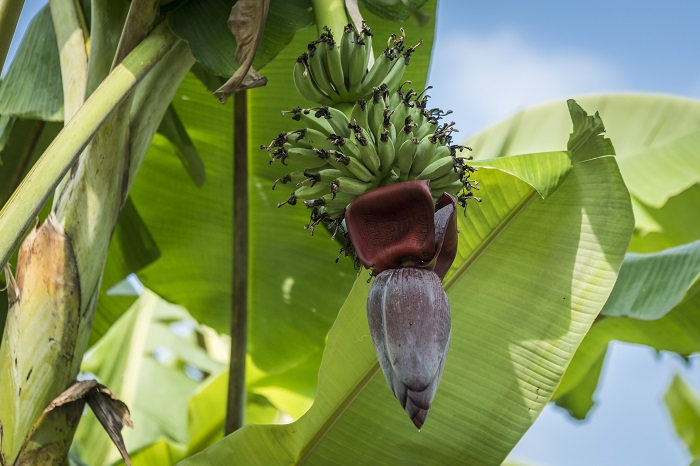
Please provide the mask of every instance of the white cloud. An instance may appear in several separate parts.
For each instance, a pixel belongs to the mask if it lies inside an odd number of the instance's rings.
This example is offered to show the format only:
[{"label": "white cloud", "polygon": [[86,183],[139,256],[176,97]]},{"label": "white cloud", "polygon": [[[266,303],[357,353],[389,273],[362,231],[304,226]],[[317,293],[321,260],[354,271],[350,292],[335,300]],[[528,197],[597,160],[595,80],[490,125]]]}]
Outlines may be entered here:
[{"label": "white cloud", "polygon": [[614,66],[585,51],[577,50],[563,50],[554,44],[551,49],[536,47],[515,32],[505,30],[486,36],[479,36],[463,33],[446,36],[438,35],[433,53],[429,82],[435,88],[430,91],[431,105],[455,111],[453,117],[461,131],[460,140],[524,108],[556,99],[563,99],[587,93],[608,91],[621,87],[620,73]]}]

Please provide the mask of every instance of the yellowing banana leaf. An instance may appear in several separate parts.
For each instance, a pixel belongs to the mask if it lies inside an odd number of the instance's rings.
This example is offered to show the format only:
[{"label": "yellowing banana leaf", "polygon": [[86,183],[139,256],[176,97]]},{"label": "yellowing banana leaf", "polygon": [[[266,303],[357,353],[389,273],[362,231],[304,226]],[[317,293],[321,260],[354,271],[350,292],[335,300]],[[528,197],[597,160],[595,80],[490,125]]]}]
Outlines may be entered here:
[{"label": "yellowing banana leaf", "polygon": [[664,397],[666,406],[671,417],[676,431],[678,435],[694,458],[700,457],[700,398],[696,392],[678,375],[676,375],[668,388]]},{"label": "yellowing banana leaf", "polygon": [[[576,99],[585,109],[597,109],[605,122],[606,132],[615,146],[620,169],[637,207],[635,213],[638,220],[638,233],[633,240],[630,250],[640,252],[653,252],[692,241],[700,237],[700,211],[697,207],[697,195],[685,196],[689,190],[698,190],[697,185],[700,181],[700,144],[696,144],[700,136],[700,101],[657,95],[631,95],[603,95]],[[560,150],[566,141],[568,120],[565,110],[557,102],[523,111],[468,140],[466,144],[474,148],[475,157],[480,159],[548,150]]]},{"label": "yellowing banana leaf", "polygon": [[[574,164],[557,189],[544,201],[531,185],[498,169],[480,169],[476,174],[484,201],[468,205],[465,216],[459,215],[460,242],[457,259],[445,285],[452,306],[452,341],[440,387],[423,430],[418,433],[396,401],[380,372],[367,327],[365,303],[369,286],[364,276],[358,278],[329,335],[319,374],[318,396],[308,413],[297,422],[282,426],[247,426],[194,457],[184,461],[182,465],[211,464],[277,465],[288,464],[328,465],[357,464],[500,464],[538,415],[554,391],[575,350],[610,293],[634,225],[628,195],[613,157],[605,156]],[[552,179],[562,180],[562,170],[552,171]]]}]

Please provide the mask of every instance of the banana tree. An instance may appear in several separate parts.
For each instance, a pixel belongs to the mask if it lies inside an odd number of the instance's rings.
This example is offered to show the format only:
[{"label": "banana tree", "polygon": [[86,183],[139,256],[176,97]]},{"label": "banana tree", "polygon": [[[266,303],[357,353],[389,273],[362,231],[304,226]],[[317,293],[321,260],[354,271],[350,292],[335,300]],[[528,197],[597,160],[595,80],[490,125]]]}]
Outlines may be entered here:
[{"label": "banana tree", "polygon": [[[52,37],[59,46],[45,63],[22,64],[20,53],[0,88],[1,114],[20,129],[26,120],[63,120],[68,122],[51,143],[50,125],[26,124],[47,139],[45,151],[0,212],[1,249],[5,263],[51,194],[54,199],[42,225],[24,241],[15,274],[5,271],[12,298],[0,352],[2,462],[15,465],[46,444],[56,445],[52,461],[63,462],[75,424],[60,437],[36,434],[59,423],[40,413],[75,380],[87,345],[109,335],[109,327],[127,308],[124,301],[105,292],[131,272],[166,299],[185,306],[198,320],[222,332],[246,333],[242,324],[228,330],[230,303],[250,302],[249,354],[256,367],[289,391],[307,392],[323,349],[315,404],[298,422],[285,426],[246,426],[188,462],[258,464],[379,462],[400,464],[431,461],[498,464],[535,419],[554,392],[577,347],[610,294],[633,228],[630,200],[601,121],[570,102],[573,125],[560,129],[561,145],[527,149],[516,156],[471,162],[484,199],[455,217],[460,231],[452,263],[443,280],[452,313],[452,338],[439,389],[420,437],[395,401],[382,376],[366,319],[367,276],[355,278],[352,261],[332,262],[340,243],[331,241],[344,207],[313,214],[302,207],[275,209],[289,197],[269,189],[289,172],[258,149],[293,129],[293,119],[279,117],[279,111],[315,105],[299,96],[290,77],[320,57],[301,58],[309,43],[329,45],[328,35],[354,20],[358,12],[341,2],[270,2],[267,24],[253,68],[265,74],[269,86],[249,91],[247,101],[235,95],[236,124],[249,123],[248,142],[232,131],[232,111],[210,96],[237,67],[232,55],[237,46],[225,23],[233,2],[63,2],[51,2],[30,30],[38,43]],[[367,0],[362,11],[372,36],[356,21],[355,45],[374,37],[375,53],[389,37],[388,53],[376,53],[375,66],[411,58],[406,77],[418,94],[424,87],[434,24],[435,1],[393,5]],[[352,125],[359,95],[334,84],[311,89],[296,81],[302,96],[332,107],[313,115],[319,125],[336,123],[344,115]],[[367,174],[338,157],[336,169],[360,182],[348,202],[363,190],[419,177],[427,170],[437,181],[438,166],[398,167],[395,176],[362,180]],[[231,233],[248,229],[249,242],[236,244],[251,256],[246,282],[232,294]],[[341,59],[341,71],[359,83],[373,71],[367,47],[363,57]],[[340,127],[327,150],[361,150],[363,134],[339,135]],[[241,193],[241,177],[231,189],[233,143],[244,146],[235,170],[250,187]],[[234,201],[248,206],[247,222],[231,225],[230,212]],[[189,456],[211,441],[178,450],[154,443],[170,452],[170,462]],[[61,83],[30,70],[54,62],[53,77],[60,68]],[[406,36],[423,45],[407,54],[398,23],[405,24]],[[469,197],[463,176],[450,180],[457,196]],[[394,112],[425,107],[422,100],[408,97],[405,110],[393,105]],[[27,89],[43,89],[51,99],[29,99]],[[317,228],[313,239],[301,225],[316,223],[334,228]],[[418,137],[404,115],[403,137]],[[331,200],[341,195],[342,183],[328,193]],[[36,334],[54,346],[35,345]],[[254,380],[249,376],[248,393],[255,393]],[[342,68],[355,59],[361,68]],[[22,175],[28,166],[26,162],[15,169]],[[155,451],[144,449],[144,462]],[[57,319],[41,318],[52,311]]]}]

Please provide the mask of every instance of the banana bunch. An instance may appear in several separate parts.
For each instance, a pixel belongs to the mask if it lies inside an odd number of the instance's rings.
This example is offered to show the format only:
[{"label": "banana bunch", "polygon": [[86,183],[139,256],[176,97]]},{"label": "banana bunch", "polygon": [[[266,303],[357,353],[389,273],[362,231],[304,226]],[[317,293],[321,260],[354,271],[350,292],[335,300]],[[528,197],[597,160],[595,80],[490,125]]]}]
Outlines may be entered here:
[{"label": "banana bunch", "polygon": [[294,189],[289,198],[277,205],[296,204],[299,200],[311,209],[311,220],[306,226],[312,230],[323,221],[341,229],[346,207],[356,198],[369,190],[392,183],[413,180],[429,180],[432,195],[435,201],[445,192],[455,195],[462,206],[466,207],[466,199],[475,198],[472,191],[479,188],[469,177],[476,170],[467,164],[462,152],[471,148],[452,144],[453,122],[441,124],[441,119],[450,113],[436,108],[428,109],[428,96],[411,89],[403,91],[406,81],[391,96],[386,83],[373,88],[370,100],[358,99],[346,113],[329,105],[304,109],[298,107],[281,113],[289,116],[302,127],[279,135],[266,146],[260,146],[270,154],[270,165],[277,161],[283,165],[293,167],[294,171],[276,180],[273,189],[280,185],[292,184]]},{"label": "banana bunch", "polygon": [[368,65],[372,50],[372,34],[364,22],[359,33],[352,24],[346,26],[342,34],[342,39],[338,42],[329,28],[325,27],[322,36],[308,45],[308,51],[300,56],[295,63],[293,75],[296,88],[304,98],[322,105],[333,105],[339,103],[352,103],[360,99],[368,99],[372,94],[374,88],[384,84],[391,90],[395,89],[400,83],[411,55],[420,43],[413,47],[405,48],[403,29],[400,37],[393,35],[388,39],[386,49],[378,56],[368,71]]}]

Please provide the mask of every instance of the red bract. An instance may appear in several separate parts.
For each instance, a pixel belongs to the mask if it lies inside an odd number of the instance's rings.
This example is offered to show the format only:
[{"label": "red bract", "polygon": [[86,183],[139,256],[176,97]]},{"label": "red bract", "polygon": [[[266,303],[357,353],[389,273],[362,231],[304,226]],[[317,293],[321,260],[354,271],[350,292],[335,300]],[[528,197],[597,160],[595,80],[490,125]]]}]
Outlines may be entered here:
[{"label": "red bract", "polygon": [[356,254],[364,266],[372,270],[376,276],[384,270],[408,266],[427,268],[435,271],[442,279],[455,257],[457,249],[457,232],[454,197],[445,193],[438,201],[436,210],[427,180],[417,180],[388,185],[368,192],[359,197],[348,206],[345,216],[346,226]]}]

